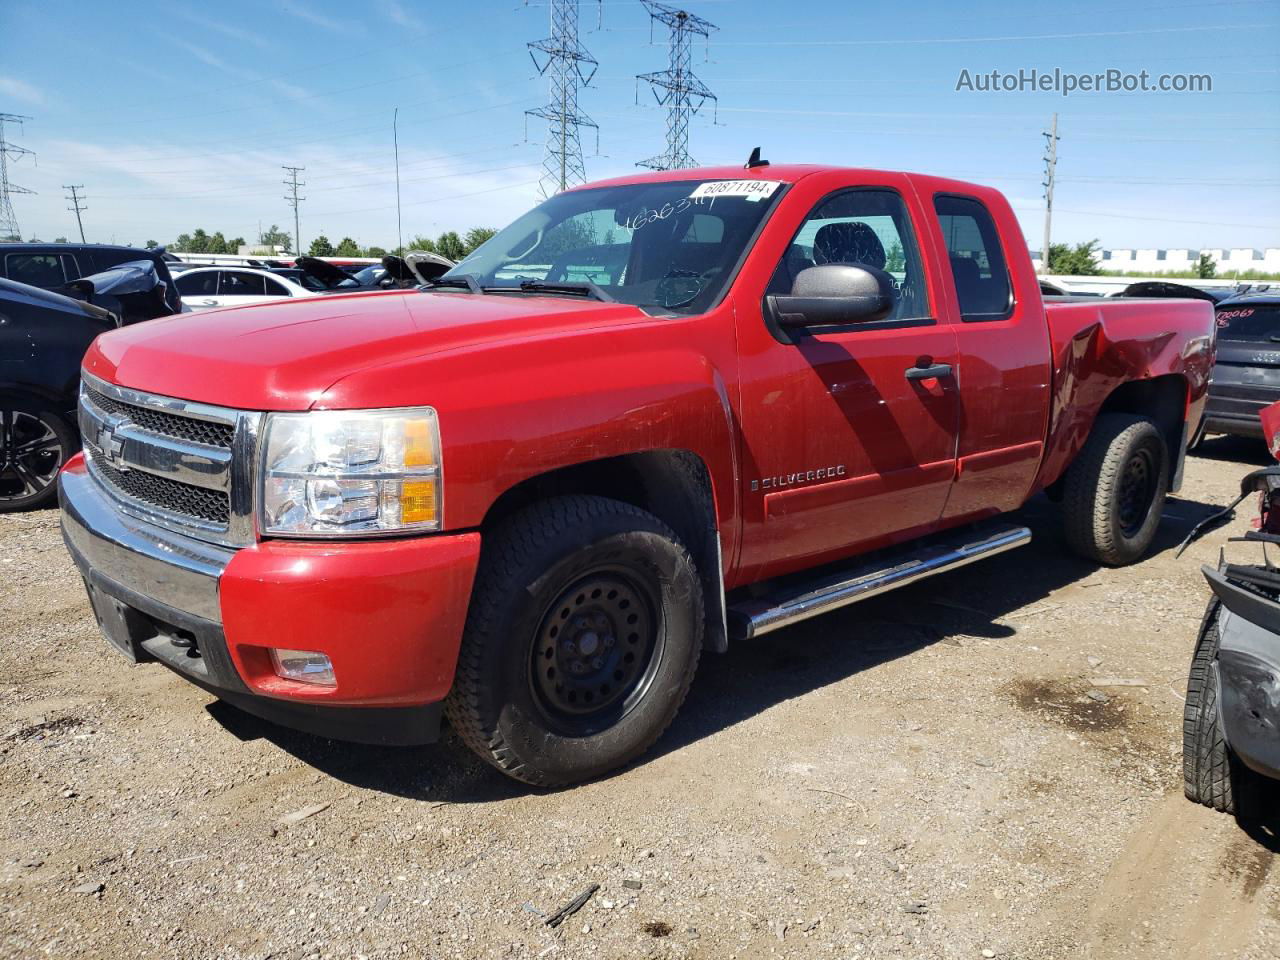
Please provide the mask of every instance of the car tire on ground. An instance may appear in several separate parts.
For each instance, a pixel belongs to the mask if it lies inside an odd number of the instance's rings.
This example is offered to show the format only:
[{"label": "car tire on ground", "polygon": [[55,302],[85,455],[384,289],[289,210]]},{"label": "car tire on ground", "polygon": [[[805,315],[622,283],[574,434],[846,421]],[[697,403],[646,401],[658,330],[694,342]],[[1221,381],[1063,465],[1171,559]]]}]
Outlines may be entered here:
[{"label": "car tire on ground", "polygon": [[704,624],[701,584],[688,550],[660,519],[634,506],[599,496],[570,496],[551,499],[526,508],[500,524],[486,539],[462,642],[456,678],[445,708],[452,726],[469,747],[508,776],[537,786],[556,787],[596,778],[629,762],[652,745],[670,724],[689,690],[701,652]]},{"label": "car tire on ground", "polygon": [[1183,725],[1184,794],[1191,800],[1222,812],[1236,814],[1241,807],[1249,807],[1258,786],[1258,777],[1231,753],[1222,733],[1219,717],[1217,684],[1213,675],[1212,665],[1217,658],[1220,640],[1219,621],[1222,609],[1220,600],[1215,597],[1210,600],[1202,623],[1189,674]]},{"label": "car tire on ground", "polygon": [[1169,483],[1169,458],[1165,443],[1156,425],[1142,416],[1109,412],[1098,417],[1086,443],[1067,472],[1064,485],[1063,510],[1066,540],[1074,551],[1084,557],[1109,566],[1122,566],[1139,560],[1149,548],[1159,525]]},{"label": "car tire on ground", "polygon": [[46,506],[57,497],[57,473],[78,447],[75,433],[62,417],[48,409],[48,404],[32,398],[7,396],[0,396],[0,513]]}]

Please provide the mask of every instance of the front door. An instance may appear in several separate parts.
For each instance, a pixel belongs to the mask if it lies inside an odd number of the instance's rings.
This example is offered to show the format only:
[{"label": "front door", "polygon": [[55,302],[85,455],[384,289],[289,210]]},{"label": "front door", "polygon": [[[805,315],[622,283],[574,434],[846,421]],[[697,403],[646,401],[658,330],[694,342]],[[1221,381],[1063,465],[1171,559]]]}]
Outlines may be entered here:
[{"label": "front door", "polygon": [[744,531],[740,566],[746,580],[772,576],[916,535],[939,522],[954,475],[959,415],[956,375],[957,342],[953,326],[934,318],[914,231],[901,194],[889,187],[841,190],[819,201],[805,218],[773,275],[767,293],[787,294],[798,271],[820,263],[859,263],[889,272],[896,287],[896,308],[886,320],[794,332],[768,331],[762,303],[738,320],[741,330]]}]

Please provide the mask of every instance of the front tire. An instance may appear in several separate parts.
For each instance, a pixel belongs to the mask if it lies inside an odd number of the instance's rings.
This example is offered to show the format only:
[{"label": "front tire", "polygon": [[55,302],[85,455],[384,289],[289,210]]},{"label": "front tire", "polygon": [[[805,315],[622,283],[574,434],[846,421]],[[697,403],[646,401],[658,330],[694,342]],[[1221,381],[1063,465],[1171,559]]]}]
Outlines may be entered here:
[{"label": "front tire", "polygon": [[1214,596],[1208,604],[1191,664],[1184,713],[1183,744],[1184,791],[1188,799],[1222,812],[1235,814],[1241,805],[1248,805],[1257,787],[1257,776],[1232,754],[1224,738],[1219,719],[1217,684],[1211,666],[1217,658],[1220,641],[1219,620],[1222,610],[1221,601]]},{"label": "front tire", "polygon": [[1159,525],[1169,484],[1169,458],[1165,443],[1155,424],[1141,416],[1114,413],[1099,415],[1085,445],[1065,476],[1063,510],[1066,539],[1073,550],[1083,557],[1110,566],[1128,565],[1140,559],[1149,549]]},{"label": "front tire", "polygon": [[57,497],[57,473],[77,448],[75,434],[62,417],[46,409],[44,404],[18,398],[0,397],[0,513],[46,506]]},{"label": "front tire", "polygon": [[561,786],[596,778],[629,762],[653,744],[672,721],[691,685],[702,647],[703,609],[700,581],[687,549],[660,519],[634,506],[598,496],[571,496],[537,503],[503,522],[486,541],[468,615],[454,687],[446,703],[447,716],[464,743],[508,776],[538,786]]}]

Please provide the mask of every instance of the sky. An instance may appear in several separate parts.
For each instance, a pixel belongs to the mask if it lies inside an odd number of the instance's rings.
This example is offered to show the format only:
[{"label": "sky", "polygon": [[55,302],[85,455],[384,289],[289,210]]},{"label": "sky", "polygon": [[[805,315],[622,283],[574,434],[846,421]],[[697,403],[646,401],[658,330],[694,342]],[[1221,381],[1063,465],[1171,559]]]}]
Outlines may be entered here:
[{"label": "sky", "polygon": [[[475,0],[464,4],[419,0],[118,1],[0,0],[0,110],[33,118],[6,136],[37,154],[10,164],[10,180],[37,193],[13,196],[24,237],[77,237],[63,184],[84,184],[84,230],[90,242],[166,242],[197,227],[251,239],[273,223],[293,231],[282,165],[304,166],[301,211],[303,245],[319,234],[387,247],[397,245],[392,113],[397,109],[404,237],[507,223],[536,202],[546,124],[524,114],[549,96],[525,44],[549,35],[547,0]],[[700,164],[742,163],[756,145],[768,159],[926,172],[995,185],[1011,199],[1033,250],[1042,245],[1044,132],[1057,111],[1059,135],[1053,242],[1100,241],[1104,248],[1280,248],[1280,0],[1086,0],[1053,4],[940,0],[870,5],[838,0],[690,0],[687,8],[719,28],[694,48],[692,69],[718,97],[697,113],[690,131],[690,152]],[[581,42],[600,64],[579,105],[600,127],[582,132],[588,179],[621,175],[664,149],[666,114],[634,76],[667,67],[666,28],[653,27],[639,0],[581,0]],[[1104,71],[1209,74],[1212,92],[989,92],[956,89],[960,77],[1021,69],[1089,74]]]}]

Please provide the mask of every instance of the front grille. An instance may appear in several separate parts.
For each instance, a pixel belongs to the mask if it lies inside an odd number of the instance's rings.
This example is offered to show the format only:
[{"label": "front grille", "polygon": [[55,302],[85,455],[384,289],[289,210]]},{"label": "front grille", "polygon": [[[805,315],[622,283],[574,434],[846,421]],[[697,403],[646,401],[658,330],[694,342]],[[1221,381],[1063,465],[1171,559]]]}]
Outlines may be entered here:
[{"label": "front grille", "polygon": [[85,393],[89,400],[105,413],[114,416],[124,417],[141,428],[166,436],[226,449],[231,448],[234,431],[234,425],[202,420],[123,402],[107,396],[91,388],[86,388]]},{"label": "front grille", "polygon": [[97,448],[88,448],[95,469],[105,481],[121,493],[144,504],[160,508],[171,513],[193,517],[211,523],[226,525],[230,519],[230,502],[227,493],[204,488],[135,470],[122,471],[110,465]]}]

